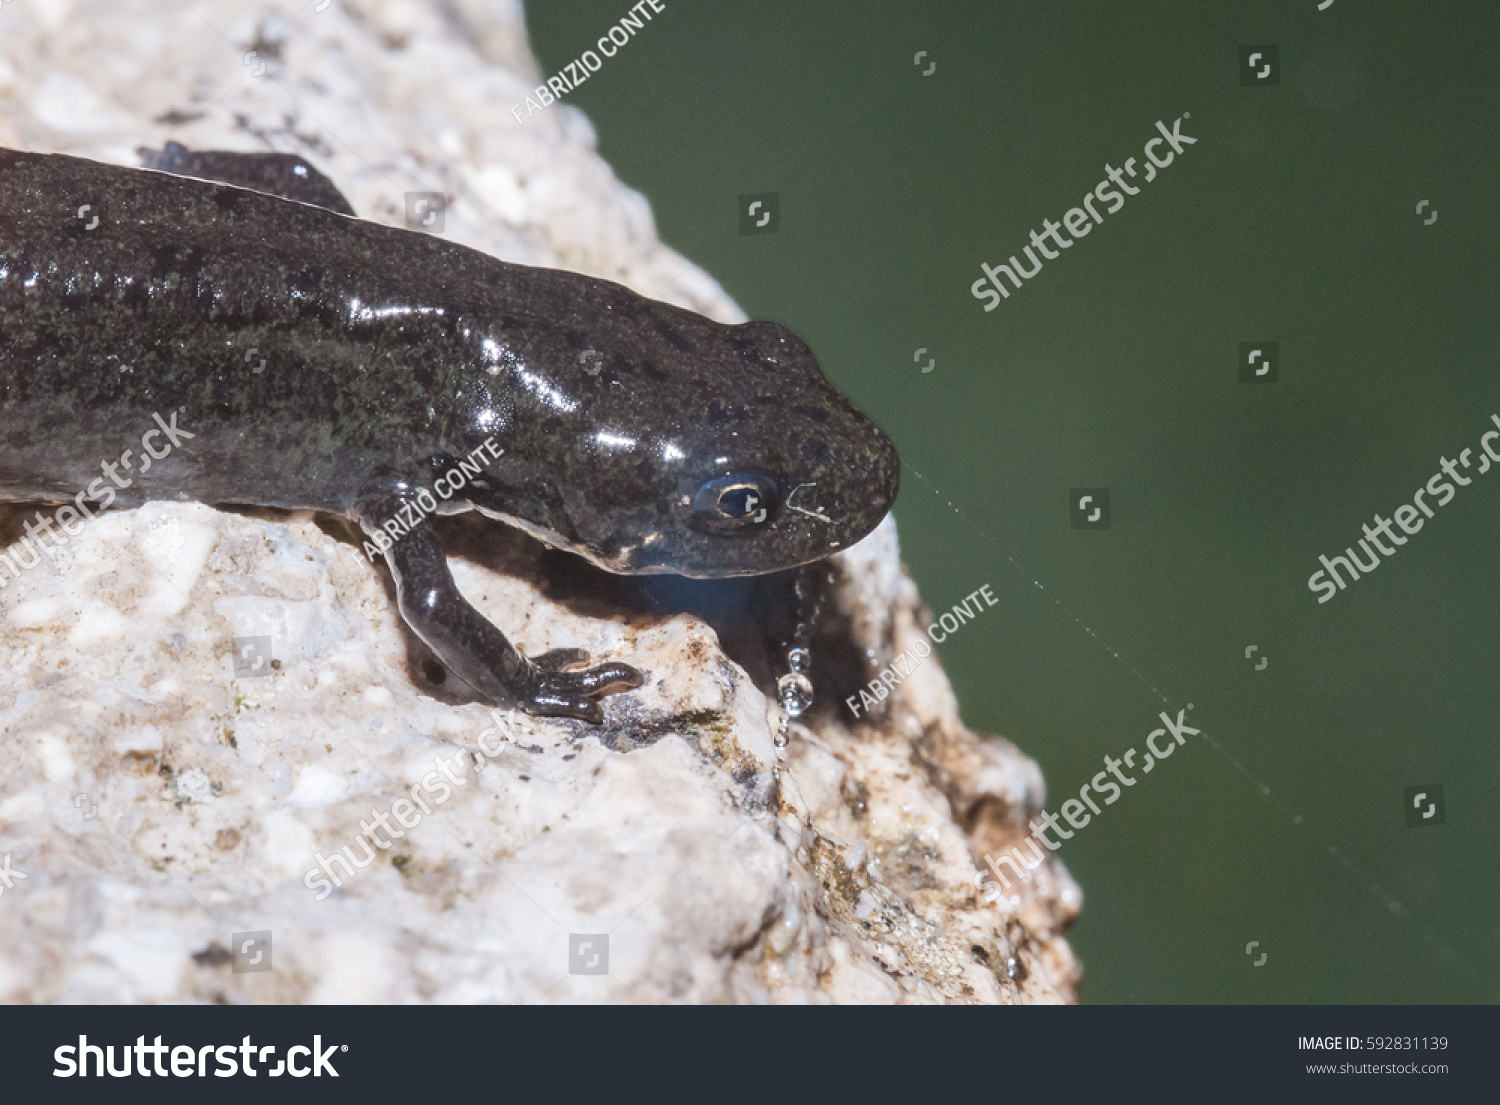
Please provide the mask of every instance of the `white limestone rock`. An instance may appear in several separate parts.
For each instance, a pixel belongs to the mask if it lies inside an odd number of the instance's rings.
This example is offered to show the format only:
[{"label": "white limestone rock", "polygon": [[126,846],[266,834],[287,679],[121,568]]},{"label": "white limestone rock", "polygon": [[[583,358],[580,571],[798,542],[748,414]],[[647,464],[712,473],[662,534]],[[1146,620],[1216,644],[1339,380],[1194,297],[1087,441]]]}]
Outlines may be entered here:
[{"label": "white limestone rock", "polygon": [[[1080,904],[1077,887],[1051,858],[1015,895],[987,905],[973,883],[980,855],[1019,840],[1044,797],[1037,767],[1007,742],[967,732],[935,655],[898,686],[885,713],[857,724],[820,703],[779,757],[772,738],[778,710],[699,617],[617,603],[604,583],[558,584],[556,557],[518,534],[477,540],[485,522],[443,520],[459,587],[529,651],[576,645],[651,673],[647,687],[609,700],[606,726],[500,715],[432,676],[396,613],[385,575],[328,519],[160,503],[105,515],[0,590],[0,861],[0,999],[12,1002],[1044,1002],[1073,1000],[1079,970],[1062,936]],[[519,125],[509,111],[539,79],[515,0],[345,0],[329,5],[159,0],[13,0],[0,8],[0,145],[135,164],[138,146],[295,150],[325,169],[365,217],[400,225],[405,191],[447,193],[446,236],[506,259],[597,274],[728,322],[745,317],[712,279],[657,242],[649,206],[597,157],[588,120],[562,103]],[[826,616],[840,634],[817,647],[846,653],[858,684],[916,639],[926,618],[890,523],[839,558]],[[269,970],[236,971],[231,949],[261,950],[241,934],[270,931]],[[34,506],[4,509],[0,541],[15,543]],[[607,974],[570,974],[602,949],[608,935]],[[570,934],[595,946],[570,959]]]}]

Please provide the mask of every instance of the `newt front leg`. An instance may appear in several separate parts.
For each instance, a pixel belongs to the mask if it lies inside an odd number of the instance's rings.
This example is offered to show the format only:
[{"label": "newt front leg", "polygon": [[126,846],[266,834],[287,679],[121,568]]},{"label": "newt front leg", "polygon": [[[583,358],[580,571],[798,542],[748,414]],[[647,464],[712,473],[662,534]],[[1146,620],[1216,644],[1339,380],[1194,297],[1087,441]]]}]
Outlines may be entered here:
[{"label": "newt front leg", "polygon": [[596,698],[642,686],[644,674],[629,665],[613,662],[584,670],[572,670],[588,663],[590,653],[580,649],[557,649],[530,659],[513,646],[503,633],[467,602],[457,589],[428,518],[424,517],[393,541],[383,527],[390,518],[412,517],[417,489],[403,482],[373,488],[357,505],[354,519],[372,540],[380,533],[385,557],[395,582],[400,613],[409,627],[429,646],[445,666],[487,700],[503,707],[518,706],[532,715],[571,717],[597,724],[603,721],[603,710]]}]

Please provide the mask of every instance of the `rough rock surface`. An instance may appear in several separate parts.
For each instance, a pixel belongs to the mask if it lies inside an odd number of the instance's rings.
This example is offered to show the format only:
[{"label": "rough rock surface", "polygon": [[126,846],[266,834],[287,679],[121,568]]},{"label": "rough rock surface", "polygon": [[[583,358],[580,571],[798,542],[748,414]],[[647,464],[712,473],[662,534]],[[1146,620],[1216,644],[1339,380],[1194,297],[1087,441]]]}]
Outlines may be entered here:
[{"label": "rough rock surface", "polygon": [[[1017,842],[1043,803],[1040,773],[1012,744],[965,730],[936,655],[919,665],[875,718],[857,723],[836,703],[919,637],[928,615],[901,567],[893,522],[835,560],[814,659],[820,701],[778,753],[772,669],[751,645],[769,630],[776,585],[647,587],[615,579],[469,517],[440,522],[463,593],[530,651],[576,645],[651,673],[642,691],[610,700],[605,727],[496,715],[451,684],[401,625],[386,578],[335,519],[159,504],[105,515],[0,590],[0,854],[12,874],[0,893],[0,1000],[15,1002],[1044,1002],[1073,1000],[1079,968],[1062,936],[1080,905],[1077,887],[1051,858],[1014,894],[987,905],[973,883],[979,857]],[[193,147],[300,151],[330,174],[364,217],[400,224],[407,190],[447,194],[445,235],[509,260],[584,270],[730,322],[744,317],[711,279],[657,242],[648,205],[598,158],[587,119],[563,104],[518,125],[509,110],[538,79],[516,2],[356,0],[276,6],[214,0],[11,0],[0,7],[0,146],[64,152],[135,165],[137,148],[175,139]],[[236,675],[236,638],[270,638],[272,663]],[[0,543],[15,543],[36,505],[0,513]],[[270,931],[270,970],[244,969],[264,942],[231,935]],[[361,836],[387,810],[414,827]],[[607,974],[573,974],[603,948],[608,935]],[[569,934],[594,944],[573,955]]]}]

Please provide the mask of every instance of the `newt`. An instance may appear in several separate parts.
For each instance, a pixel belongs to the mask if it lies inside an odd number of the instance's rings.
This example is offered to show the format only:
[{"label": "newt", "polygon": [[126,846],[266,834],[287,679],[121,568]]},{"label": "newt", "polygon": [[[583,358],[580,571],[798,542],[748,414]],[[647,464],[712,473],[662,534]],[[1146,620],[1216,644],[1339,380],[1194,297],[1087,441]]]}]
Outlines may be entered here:
[{"label": "newt", "polygon": [[[480,699],[537,714],[602,722],[602,697],[642,686],[642,672],[571,647],[528,656],[459,594],[432,525],[433,516],[474,510],[615,573],[718,578],[777,572],[826,558],[869,534],[893,505],[900,463],[892,441],[826,380],[810,348],[786,327],[761,320],[730,326],[580,273],[508,263],[429,233],[364,221],[325,176],[297,155],[191,151],[171,142],[136,169],[66,155],[0,150],[0,502],[75,502],[82,511],[168,500],[329,512],[350,519],[371,540],[392,573],[402,620]],[[119,447],[154,426],[178,427],[136,465]],[[101,459],[119,456],[128,470],[101,481]]]}]

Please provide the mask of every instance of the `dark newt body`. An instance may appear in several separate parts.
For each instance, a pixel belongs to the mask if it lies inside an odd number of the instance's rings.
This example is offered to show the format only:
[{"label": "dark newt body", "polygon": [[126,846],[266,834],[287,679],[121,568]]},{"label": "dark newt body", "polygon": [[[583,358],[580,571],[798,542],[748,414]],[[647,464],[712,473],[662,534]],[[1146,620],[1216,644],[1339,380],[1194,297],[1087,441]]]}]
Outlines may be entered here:
[{"label": "dark newt body", "polygon": [[[588,656],[572,649],[527,659],[459,595],[419,503],[441,502],[439,514],[477,509],[616,572],[721,577],[778,571],[828,556],[869,533],[889,509],[897,489],[898,458],[888,439],[826,382],[806,344],[775,323],[725,325],[585,275],[508,264],[460,245],[338,214],[348,206],[322,175],[287,155],[194,154],[172,145],[148,163],[234,182],[226,184],[66,157],[0,150],[0,501],[98,499],[102,465],[175,413],[180,445],[106,487],[123,506],[160,498],[342,513],[381,539],[405,620],[455,673],[487,699],[541,713],[601,720],[598,696],[641,684],[641,674],[621,663],[574,671]],[[480,448],[484,472],[446,501],[431,489]],[[382,527],[398,516],[419,523],[389,542]]]}]

